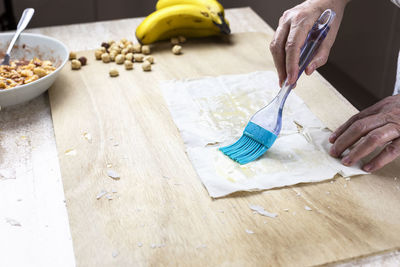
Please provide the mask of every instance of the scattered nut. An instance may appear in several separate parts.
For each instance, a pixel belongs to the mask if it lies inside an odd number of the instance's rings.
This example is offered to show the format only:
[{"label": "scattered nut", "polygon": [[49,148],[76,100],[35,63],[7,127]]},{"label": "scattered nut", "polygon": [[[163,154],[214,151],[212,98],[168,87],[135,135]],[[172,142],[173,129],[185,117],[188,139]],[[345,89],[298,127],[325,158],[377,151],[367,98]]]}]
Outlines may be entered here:
[{"label": "scattered nut", "polygon": [[76,52],[71,51],[69,54],[69,60],[72,60],[77,58],[77,56]]},{"label": "scattered nut", "polygon": [[146,55],[150,54],[151,52],[150,46],[146,45],[143,45],[142,48],[142,53]]},{"label": "scattered nut", "polygon": [[129,53],[125,55],[125,60],[127,60],[132,61],[133,59],[133,53]]},{"label": "scattered nut", "polygon": [[133,57],[134,57],[134,61],[137,62],[143,62],[144,58],[144,55],[140,54],[134,54]]},{"label": "scattered nut", "polygon": [[178,45],[174,45],[172,49],[172,52],[176,55],[180,55],[182,52],[182,46]]},{"label": "scattered nut", "polygon": [[147,61],[152,64],[154,63],[154,59],[153,56],[147,56],[143,59],[146,61]]},{"label": "scattered nut", "polygon": [[178,36],[179,42],[181,43],[185,43],[186,41],[186,37],[182,36]]},{"label": "scattered nut", "polygon": [[172,37],[170,41],[172,45],[178,45],[180,43],[179,38],[175,37],[173,37],[173,39]]},{"label": "scattered nut", "polygon": [[134,44],[133,47],[133,53],[141,53],[141,50],[142,48],[140,44]]},{"label": "scattered nut", "polygon": [[96,50],[95,52],[95,56],[96,60],[101,60],[102,58],[101,57],[103,53],[101,50]]},{"label": "scattered nut", "polygon": [[116,42],[114,40],[110,40],[109,42],[108,40],[108,44],[111,46]]},{"label": "scattered nut", "polygon": [[126,44],[128,42],[126,38],[122,38],[121,41],[121,43]]},{"label": "scattered nut", "polygon": [[108,50],[104,47],[101,47],[98,49],[104,53],[108,52],[106,51]]},{"label": "scattered nut", "polygon": [[125,60],[124,65],[126,70],[132,70],[133,68],[133,62],[129,60]]},{"label": "scattered nut", "polygon": [[151,63],[147,61],[144,61],[142,65],[143,72],[144,71],[151,71]]},{"label": "scattered nut", "polygon": [[105,63],[109,63],[111,61],[110,54],[106,53],[103,53],[101,56],[102,61]]},{"label": "scattered nut", "polygon": [[133,46],[134,45],[130,44],[125,47],[128,49],[128,53],[133,53]]},{"label": "scattered nut", "polygon": [[110,77],[117,77],[119,74],[118,70],[114,68],[110,69],[109,73]]},{"label": "scattered nut", "polygon": [[115,57],[115,62],[118,64],[123,64],[125,60],[125,56],[122,54],[120,54]]},{"label": "scattered nut", "polygon": [[81,63],[82,66],[85,66],[87,63],[87,58],[83,56],[78,59]]},{"label": "scattered nut", "polygon": [[72,70],[79,70],[81,67],[81,62],[79,60],[73,59],[71,62],[71,66]]}]

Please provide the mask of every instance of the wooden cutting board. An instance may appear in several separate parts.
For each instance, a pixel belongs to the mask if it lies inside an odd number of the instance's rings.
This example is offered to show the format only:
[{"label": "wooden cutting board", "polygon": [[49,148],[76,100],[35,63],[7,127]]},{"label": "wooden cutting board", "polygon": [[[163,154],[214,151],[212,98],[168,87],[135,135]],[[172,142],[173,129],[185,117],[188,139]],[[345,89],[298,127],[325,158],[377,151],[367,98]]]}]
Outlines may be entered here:
[{"label": "wooden cutting board", "polygon": [[[158,86],[160,80],[245,73],[260,70],[273,70],[273,62],[267,46],[272,36],[259,33],[233,34],[230,39],[211,39],[191,41],[184,45],[184,55],[176,56],[171,53],[169,44],[159,44],[152,50],[156,61],[151,72],[143,72],[137,62],[133,71],[127,71],[113,63],[105,64],[94,60],[93,51],[77,53],[88,57],[88,65],[77,71],[71,71],[69,66],[65,67],[49,94],[75,254],[78,266],[274,266],[281,265],[292,266],[324,264],[400,248],[400,179],[394,179],[400,172],[400,161],[392,164],[376,174],[353,178],[349,181],[339,177],[333,181],[293,186],[257,193],[238,193],[226,198],[215,200],[211,199],[202,185],[185,153],[184,145],[170,115]],[[357,111],[318,74],[299,80],[296,92],[328,127],[335,128]],[[262,205],[266,210],[280,214],[277,218],[269,218],[254,214],[249,208],[250,204]],[[108,77],[108,69],[115,66],[121,71],[118,78]],[[106,175],[108,169],[113,169],[122,177],[115,181]],[[113,200],[95,197],[103,190],[111,192]],[[90,133],[92,140],[85,138],[84,133]],[[311,207],[312,211],[305,210],[305,206]],[[250,234],[245,229],[255,232]]]}]

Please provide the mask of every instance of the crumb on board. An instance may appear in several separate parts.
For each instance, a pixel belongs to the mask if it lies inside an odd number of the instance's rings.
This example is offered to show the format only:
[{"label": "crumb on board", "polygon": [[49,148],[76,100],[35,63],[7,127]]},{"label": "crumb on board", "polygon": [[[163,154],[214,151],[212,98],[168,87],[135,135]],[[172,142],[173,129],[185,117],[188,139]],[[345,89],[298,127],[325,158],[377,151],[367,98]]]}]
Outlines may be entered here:
[{"label": "crumb on board", "polygon": [[137,244],[138,247],[142,247],[143,245],[143,243],[139,242]]},{"label": "crumb on board", "polygon": [[83,136],[90,144],[92,141],[92,137],[90,133],[86,132],[85,133],[84,131]]},{"label": "crumb on board", "polygon": [[287,212],[290,210],[286,208],[285,207],[284,211]]},{"label": "crumb on board", "polygon": [[250,209],[254,211],[263,216],[270,217],[270,218],[274,218],[278,216],[278,214],[272,213],[267,211],[262,207],[258,205],[249,205]]},{"label": "crumb on board", "polygon": [[312,207],[311,209],[310,207],[306,205],[304,208],[304,209],[308,211],[312,211]]},{"label": "crumb on board", "polygon": [[112,251],[112,257],[115,258],[119,255],[119,252],[118,251],[114,251],[113,253]]},{"label": "crumb on board", "polygon": [[207,245],[206,244],[202,244],[198,246],[197,245],[196,249],[207,248]]},{"label": "crumb on board", "polygon": [[97,201],[98,200],[103,197],[103,196],[107,194],[108,193],[104,190],[100,190],[102,191],[96,196]]},{"label": "crumb on board", "polygon": [[255,233],[251,230],[247,229],[245,229],[245,232],[249,234],[253,234]]},{"label": "crumb on board", "polygon": [[119,180],[120,179],[120,175],[114,170],[110,169],[108,170],[107,171],[107,175],[111,178],[115,180]]},{"label": "crumb on board", "polygon": [[65,155],[70,156],[75,156],[77,153],[75,149],[68,149],[65,151]]},{"label": "crumb on board", "polygon": [[5,218],[5,221],[12,226],[22,227],[20,226],[22,226],[21,223],[14,219],[10,218]]}]

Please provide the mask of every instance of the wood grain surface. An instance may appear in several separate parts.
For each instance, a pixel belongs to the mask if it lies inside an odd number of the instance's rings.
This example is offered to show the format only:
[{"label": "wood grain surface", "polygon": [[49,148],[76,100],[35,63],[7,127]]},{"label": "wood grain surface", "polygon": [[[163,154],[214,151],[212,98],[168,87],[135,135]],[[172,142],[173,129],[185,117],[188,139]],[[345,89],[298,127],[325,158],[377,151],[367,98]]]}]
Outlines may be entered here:
[{"label": "wood grain surface", "polygon": [[[171,53],[169,44],[159,44],[152,50],[156,61],[152,72],[143,72],[137,62],[133,71],[126,71],[119,65],[120,77],[109,78],[108,71],[115,63],[105,64],[94,60],[93,51],[77,53],[88,57],[89,63],[79,71],[71,71],[69,66],[65,67],[49,94],[76,259],[78,266],[292,266],[324,264],[400,248],[400,229],[400,181],[394,177],[399,174],[400,162],[392,164],[376,174],[353,178],[349,181],[341,178],[326,182],[293,186],[260,193],[238,193],[226,198],[214,200],[209,197],[186,156],[183,143],[169,113],[158,86],[160,80],[242,73],[260,70],[273,70],[273,62],[267,46],[272,36],[264,33],[233,34],[230,39],[210,39],[199,41],[191,41],[184,45],[184,54],[176,57]],[[326,82],[315,74],[299,80],[296,92],[328,127],[335,128],[357,111]],[[249,209],[250,204],[262,205],[266,210],[280,214],[277,218],[262,217]],[[118,181],[107,176],[107,163],[122,176]],[[102,190],[114,191],[112,200],[95,198]],[[83,137],[85,131],[92,135],[91,143]],[[66,155],[65,151],[74,149],[77,155]],[[312,211],[305,210],[305,206],[311,207]],[[249,234],[246,229],[255,233]]]}]

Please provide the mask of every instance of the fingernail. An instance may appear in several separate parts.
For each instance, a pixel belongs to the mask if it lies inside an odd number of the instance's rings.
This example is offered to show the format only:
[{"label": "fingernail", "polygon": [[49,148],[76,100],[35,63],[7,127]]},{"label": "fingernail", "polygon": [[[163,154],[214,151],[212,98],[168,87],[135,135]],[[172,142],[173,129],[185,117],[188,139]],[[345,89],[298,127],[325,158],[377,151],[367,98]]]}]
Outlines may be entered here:
[{"label": "fingernail", "polygon": [[336,155],[336,151],[333,145],[330,149],[330,153],[329,151],[330,155],[331,155],[335,157],[338,155]]},{"label": "fingernail", "polygon": [[329,141],[333,142],[336,138],[338,136],[334,133],[333,132],[329,138]]},{"label": "fingernail", "polygon": [[292,83],[293,75],[289,74],[288,75],[287,79],[289,84],[292,84],[293,82]]},{"label": "fingernail", "polygon": [[363,169],[364,171],[369,172],[372,170],[373,166],[370,164],[368,164],[364,166]]},{"label": "fingernail", "polygon": [[342,159],[342,163],[345,165],[351,165],[351,160],[349,156],[347,156]]}]

